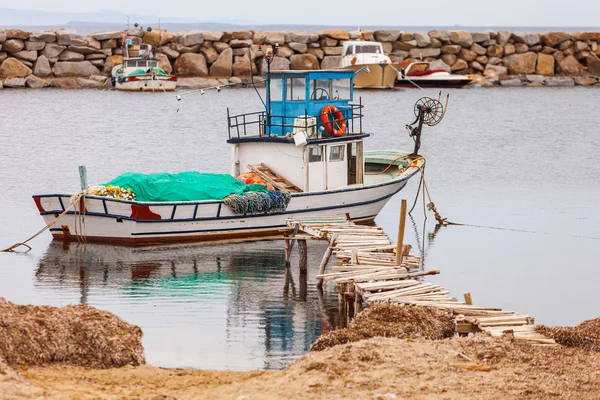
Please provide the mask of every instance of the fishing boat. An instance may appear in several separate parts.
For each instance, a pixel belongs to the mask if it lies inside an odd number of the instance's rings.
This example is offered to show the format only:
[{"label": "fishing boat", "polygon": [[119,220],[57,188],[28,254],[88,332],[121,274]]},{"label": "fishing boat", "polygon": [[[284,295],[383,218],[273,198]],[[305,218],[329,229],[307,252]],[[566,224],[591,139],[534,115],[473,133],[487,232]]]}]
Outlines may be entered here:
[{"label": "fishing boat", "polygon": [[392,64],[390,57],[384,54],[382,43],[356,40],[344,42],[342,50],[343,55],[340,61],[340,68],[355,71],[357,73],[354,79],[354,84],[356,88],[367,88],[380,89],[393,88],[398,71]]},{"label": "fishing boat", "polygon": [[339,70],[269,71],[267,76],[265,109],[255,112],[234,115],[227,109],[228,129],[231,157],[229,179],[251,174],[274,189],[267,195],[284,195],[288,200],[284,207],[279,206],[258,211],[240,211],[230,201],[233,195],[221,199],[144,201],[140,199],[110,198],[87,188],[87,182],[82,181],[83,190],[80,194],[64,193],[38,194],[32,198],[55,239],[131,245],[145,245],[194,241],[214,242],[281,238],[287,228],[286,219],[297,216],[320,218],[344,214],[348,219],[361,223],[371,223],[392,196],[400,191],[425,166],[425,159],[418,154],[422,126],[437,124],[443,115],[441,102],[432,99],[420,100],[415,109],[416,120],[408,129],[415,142],[414,151],[385,150],[364,152],[364,141],[372,135],[363,129],[363,103],[354,97],[354,71]]},{"label": "fishing boat", "polygon": [[124,37],[122,42],[123,44],[123,63],[115,66],[111,72],[113,82],[116,89],[123,91],[162,92],[175,91],[177,83],[177,78],[169,74],[163,69],[159,67],[159,59],[154,56],[152,46],[148,44],[137,45],[133,45],[131,40]]},{"label": "fishing boat", "polygon": [[409,62],[398,72],[395,87],[424,87],[447,88],[459,88],[464,86],[471,82],[472,78],[468,75],[462,75],[452,74],[443,69],[435,69],[430,62],[422,61]]}]

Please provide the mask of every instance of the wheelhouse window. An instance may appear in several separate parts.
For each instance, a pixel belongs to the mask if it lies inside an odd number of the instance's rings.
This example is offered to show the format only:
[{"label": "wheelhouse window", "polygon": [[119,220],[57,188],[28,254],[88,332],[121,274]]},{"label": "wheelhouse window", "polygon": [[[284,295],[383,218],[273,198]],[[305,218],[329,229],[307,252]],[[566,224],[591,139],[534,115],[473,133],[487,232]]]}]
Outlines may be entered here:
[{"label": "wheelhouse window", "polygon": [[137,61],[135,60],[129,60],[126,62],[126,66],[129,67],[137,67]]},{"label": "wheelhouse window", "polygon": [[331,89],[330,85],[331,81],[328,79],[322,79],[318,80],[313,80],[311,86],[311,100],[327,100],[331,99]]},{"label": "wheelhouse window", "polygon": [[330,146],[329,161],[332,162],[339,162],[344,161],[344,157],[345,145],[340,145],[336,146]]},{"label": "wheelhouse window", "polygon": [[308,152],[309,150],[309,157],[308,155],[309,160],[308,160],[310,163],[315,162],[322,162],[323,160],[323,151],[322,146],[319,146],[315,147],[309,147]]},{"label": "wheelhouse window", "polygon": [[349,45],[347,48],[346,52],[345,53],[346,57],[348,55],[352,55],[354,50],[354,45]]},{"label": "wheelhouse window", "polygon": [[356,48],[356,54],[367,53],[383,54],[380,46],[376,45],[357,45]]},{"label": "wheelhouse window", "polygon": [[333,99],[351,100],[351,78],[344,78],[342,79],[336,79],[332,81]]},{"label": "wheelhouse window", "polygon": [[286,100],[291,101],[306,101],[306,78],[302,77],[303,78],[288,78],[286,84],[286,90],[287,94],[286,96]]},{"label": "wheelhouse window", "polygon": [[269,91],[270,100],[273,101],[282,101],[282,78],[278,77],[279,78],[273,78],[270,80]]}]

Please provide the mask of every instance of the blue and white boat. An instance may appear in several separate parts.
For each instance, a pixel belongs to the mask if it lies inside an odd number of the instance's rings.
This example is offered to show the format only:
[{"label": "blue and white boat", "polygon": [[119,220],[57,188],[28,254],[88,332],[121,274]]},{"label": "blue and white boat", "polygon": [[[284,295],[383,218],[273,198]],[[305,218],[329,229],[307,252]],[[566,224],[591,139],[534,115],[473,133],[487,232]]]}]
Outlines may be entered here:
[{"label": "blue and white boat", "polygon": [[[317,217],[344,215],[356,222],[369,223],[375,218],[392,196],[404,188],[409,180],[424,167],[425,159],[417,154],[418,144],[412,153],[395,150],[364,151],[363,142],[371,135],[363,130],[363,104],[354,94],[354,72],[347,70],[316,70],[312,71],[271,71],[267,80],[266,108],[257,112],[235,115],[227,111],[231,152],[230,175],[237,177],[247,172],[253,172],[275,187],[290,192],[291,198],[285,211],[238,214],[222,200],[143,202],[110,198],[87,194],[50,229],[55,239],[69,240],[84,236],[87,241],[129,245],[141,245],[193,241],[233,241],[282,237],[287,219],[294,216]],[[69,208],[73,194],[40,194],[32,197],[47,224]],[[85,230],[81,226],[81,212],[85,212]]]}]

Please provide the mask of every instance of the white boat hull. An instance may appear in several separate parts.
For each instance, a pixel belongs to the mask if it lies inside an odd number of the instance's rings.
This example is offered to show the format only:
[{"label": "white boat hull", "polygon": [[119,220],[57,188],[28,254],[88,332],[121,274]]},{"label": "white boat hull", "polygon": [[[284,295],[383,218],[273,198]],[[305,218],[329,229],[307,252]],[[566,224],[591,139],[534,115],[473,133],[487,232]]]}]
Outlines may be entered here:
[{"label": "white boat hull", "polygon": [[[164,243],[197,241],[211,242],[262,239],[282,237],[287,218],[295,216],[321,216],[346,215],[354,221],[367,223],[373,220],[393,195],[404,188],[409,178],[418,172],[417,167],[408,173],[404,173],[398,178],[368,186],[358,185],[338,190],[293,194],[287,211],[269,214],[237,215],[221,201],[214,201],[154,203],[141,203],[94,196],[85,197],[85,214],[77,214],[72,210],[58,221],[50,230],[54,238],[65,240],[85,239],[86,241],[128,245],[147,245]],[[46,223],[50,223],[69,206],[70,195],[62,194],[34,195],[35,202]]]},{"label": "white boat hull", "polygon": [[116,81],[115,86],[117,90],[125,91],[148,92],[153,92],[174,91],[176,88],[177,82],[173,80],[161,79],[153,79],[150,77],[148,78],[141,78],[135,81],[126,81],[120,82]]}]

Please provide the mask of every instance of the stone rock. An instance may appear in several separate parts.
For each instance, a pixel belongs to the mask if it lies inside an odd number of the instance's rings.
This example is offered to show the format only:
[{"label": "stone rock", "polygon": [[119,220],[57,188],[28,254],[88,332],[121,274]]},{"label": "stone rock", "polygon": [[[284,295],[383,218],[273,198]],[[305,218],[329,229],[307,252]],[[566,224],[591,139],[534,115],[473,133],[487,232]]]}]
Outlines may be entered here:
[{"label": "stone rock", "polygon": [[478,56],[475,60],[483,65],[487,64],[489,62],[489,58],[487,56],[483,55],[482,56]]},{"label": "stone rock", "polygon": [[23,40],[19,39],[9,39],[4,42],[2,46],[3,50],[7,52],[12,53],[20,51],[25,47]]},{"label": "stone rock", "polygon": [[502,64],[502,59],[497,57],[489,57],[488,63],[493,65],[497,65]]},{"label": "stone rock", "polygon": [[440,49],[438,48],[415,48],[410,50],[410,53],[409,51],[411,57],[417,59],[417,58],[438,57],[440,54]]},{"label": "stone rock", "polygon": [[224,33],[220,31],[206,31],[202,33],[204,41],[210,41],[212,42],[221,41],[222,37],[223,37]]},{"label": "stone rock", "polygon": [[102,72],[106,74],[110,74],[112,70],[115,66],[120,65],[123,63],[123,57],[120,55],[114,55],[112,56],[108,56],[104,63],[103,70]]},{"label": "stone rock", "polygon": [[430,69],[433,70],[444,70],[447,72],[451,72],[451,67],[442,60],[435,60],[430,63]]},{"label": "stone rock", "polygon": [[490,36],[489,32],[485,32],[483,33],[471,33],[472,37],[474,43],[482,43],[487,41],[490,40]]},{"label": "stone rock", "polygon": [[208,75],[208,69],[206,59],[203,54],[185,53],[180,56],[174,63],[174,71],[177,76],[187,77],[200,76],[204,76]]},{"label": "stone rock", "polygon": [[504,48],[503,46],[498,44],[499,45],[493,45],[488,47],[487,52],[487,56],[490,57],[502,57],[504,54]]},{"label": "stone rock", "polygon": [[588,40],[593,41],[600,42],[600,31],[594,31],[592,32],[582,32],[577,35],[577,39],[583,41]]},{"label": "stone rock", "polygon": [[62,31],[58,31],[57,33],[56,31],[56,36],[57,40],[56,41],[58,45],[67,46],[72,44],[72,37],[70,33],[68,32]]},{"label": "stone rock", "polygon": [[93,64],[91,65],[93,65],[100,70],[102,70],[104,65],[104,59],[94,59],[89,61]]},{"label": "stone rock", "polygon": [[523,43],[515,43],[515,47],[516,53],[524,53],[528,51],[529,51],[529,46]]},{"label": "stone rock", "polygon": [[27,87],[34,88],[42,88],[46,86],[46,82],[42,79],[32,74],[33,75],[29,75],[26,79],[25,78]]},{"label": "stone rock", "polygon": [[572,47],[570,48],[569,48],[563,51],[563,53],[566,55],[564,56],[574,55],[575,53],[574,49]]},{"label": "stone rock", "polygon": [[321,48],[326,47],[333,47],[337,45],[338,41],[336,39],[326,38],[328,37],[324,37],[320,39],[319,42]]},{"label": "stone rock", "polygon": [[96,33],[89,35],[93,38],[98,41],[101,41],[111,39],[119,39],[123,36],[121,31],[114,31],[112,32],[104,32]]},{"label": "stone rock", "polygon": [[[293,50],[290,47],[286,46],[280,46],[278,52],[277,50],[277,55],[283,57],[288,58],[292,55],[295,54]],[[341,52],[341,46],[340,48],[340,54]]]},{"label": "stone rock", "polygon": [[37,58],[37,51],[31,51],[23,50],[12,54],[14,55],[13,56],[26,61],[34,62]]},{"label": "stone rock", "polygon": [[178,44],[174,44],[175,48],[175,50],[182,54],[189,53],[196,53],[199,51],[200,47],[200,45],[196,45],[188,47],[187,46],[183,46],[177,43]]},{"label": "stone rock", "polygon": [[549,77],[551,78],[546,78],[545,82],[546,86],[574,86],[575,82],[573,78],[569,77]]},{"label": "stone rock", "polygon": [[501,86],[510,87],[516,87],[523,86],[523,82],[519,79],[517,78],[513,78],[511,79],[501,80],[500,83]]},{"label": "stone rock", "polygon": [[410,57],[409,52],[397,50],[390,54],[390,58],[393,64],[400,64],[408,58]]},{"label": "stone rock", "polygon": [[444,45],[443,44],[440,40],[433,38],[435,39],[431,39],[431,43],[430,43],[429,47],[434,48],[440,48]]},{"label": "stone rock", "polygon": [[465,48],[461,48],[461,50],[458,56],[468,62],[475,60],[476,56],[477,58],[477,53]]},{"label": "stone rock", "polygon": [[58,59],[61,61],[80,61],[85,59],[85,56],[82,54],[73,52],[69,50],[65,50],[59,55]]},{"label": "stone rock", "polygon": [[30,37],[30,33],[17,29],[5,29],[4,33],[5,33],[7,39],[15,39],[26,40]]},{"label": "stone rock", "polygon": [[570,33],[557,31],[545,32],[541,37],[543,42],[545,46],[555,47],[565,41],[574,39],[573,35]]},{"label": "stone rock", "polygon": [[231,48],[240,48],[249,47],[253,44],[253,40],[251,39],[232,39],[229,44]]},{"label": "stone rock", "polygon": [[525,78],[530,82],[536,82],[541,83],[543,84],[546,78],[545,76],[539,75],[526,75]]},{"label": "stone rock", "polygon": [[168,45],[164,45],[166,46],[162,46],[157,50],[162,53],[166,55],[168,58],[175,59],[178,57],[179,57],[180,53],[175,50],[170,46]]},{"label": "stone rock", "polygon": [[529,47],[529,49],[530,51],[535,52],[540,52],[542,50],[543,46],[540,44],[532,46]]},{"label": "stone rock", "polygon": [[582,51],[575,53],[575,55],[576,59],[581,62],[588,57],[591,53],[588,51]]},{"label": "stone rock", "polygon": [[324,51],[319,48],[309,48],[307,51],[307,53],[312,55],[321,60],[324,58]]},{"label": "stone rock", "polygon": [[499,75],[497,71],[489,69],[485,69],[485,70],[483,73],[483,74],[487,79],[491,80],[496,81],[499,79]]},{"label": "stone rock", "polygon": [[26,66],[30,68],[33,68],[33,62],[27,60],[21,59],[17,59],[20,61]]},{"label": "stone rock", "polygon": [[393,50],[409,51],[417,46],[417,44],[416,40],[412,40],[405,42],[401,42],[395,41],[397,42],[392,42],[392,46]]},{"label": "stone rock", "polygon": [[[287,58],[275,56],[272,61],[271,68],[272,71],[285,70],[290,70],[290,62]],[[260,75],[266,75],[268,66],[265,58],[261,58],[258,64],[258,70]]]},{"label": "stone rock", "polygon": [[0,89],[3,89],[3,83],[0,79]]},{"label": "stone rock", "polygon": [[429,46],[431,43],[431,38],[425,33],[421,31],[419,31],[414,33],[414,38],[417,42],[417,46],[423,48]]},{"label": "stone rock", "polygon": [[241,40],[252,39],[254,35],[254,31],[235,31],[237,32],[224,33],[223,38],[222,36],[221,41],[227,41],[225,37],[230,36],[232,37],[228,40],[236,39]]},{"label": "stone rock", "polygon": [[586,58],[586,61],[588,69],[589,74],[591,75],[600,77],[600,59],[595,56],[591,55]]},{"label": "stone rock", "polygon": [[234,48],[236,49],[232,49],[233,56],[235,57],[244,56],[250,51],[252,51],[251,48]]},{"label": "stone rock", "polygon": [[540,38],[537,34],[521,32],[512,32],[511,38],[513,39],[515,43],[523,43],[529,46],[532,46],[537,44],[540,42]]},{"label": "stone rock", "polygon": [[291,41],[292,42],[300,43],[302,44],[306,44],[311,43],[310,38],[310,34],[306,32],[302,31],[298,31],[290,33],[289,33]]},{"label": "stone rock", "polygon": [[484,71],[484,68],[479,62],[475,61],[471,61],[469,64],[469,66],[473,69],[477,71],[482,72]]},{"label": "stone rock", "polygon": [[558,72],[563,74],[570,75],[581,76],[586,74],[585,68],[580,63],[574,56],[570,55],[558,62],[558,69],[557,67]]},{"label": "stone rock", "polygon": [[219,53],[220,53],[226,49],[232,47],[228,44],[223,42],[213,42],[213,47]]},{"label": "stone rock", "polygon": [[471,46],[470,50],[478,55],[486,55],[487,53],[487,49],[484,47],[476,43],[475,43]]},{"label": "stone rock", "polygon": [[494,45],[498,44],[496,40],[495,39],[492,39],[488,40],[482,43],[483,46],[486,47],[493,45]]},{"label": "stone rock", "polygon": [[558,47],[561,50],[566,50],[573,46],[573,41],[569,40],[565,40],[565,41],[559,44]]},{"label": "stone rock", "polygon": [[441,41],[442,43],[446,44],[450,43],[450,34],[448,31],[442,30],[433,30],[428,32],[428,36],[432,39],[437,39]]},{"label": "stone rock", "polygon": [[461,46],[457,45],[445,45],[441,47],[441,53],[446,54],[458,54],[462,48]]},{"label": "stone rock", "polygon": [[16,77],[14,78],[10,78],[5,80],[3,84],[4,88],[21,88],[26,86],[26,79],[22,77]]},{"label": "stone rock", "polygon": [[323,47],[322,49],[323,51],[326,56],[338,56],[342,55],[342,47]]},{"label": "stone rock", "polygon": [[33,41],[39,41],[48,43],[56,41],[57,37],[55,32],[39,32],[35,33],[32,33],[28,39],[28,40]]},{"label": "stone rock", "polygon": [[215,49],[211,47],[204,47],[204,46],[200,48],[200,52],[205,55],[206,61],[210,64],[214,63],[217,59],[218,59],[219,55]]},{"label": "stone rock", "polygon": [[177,42],[183,46],[188,47],[198,45],[204,43],[204,36],[202,31],[189,31],[181,34]]},{"label": "stone rock", "polygon": [[451,70],[454,71],[459,71],[464,70],[468,68],[468,65],[466,61],[461,59],[457,59],[457,61],[452,65]]},{"label": "stone rock", "polygon": [[158,60],[158,67],[164,70],[168,73],[171,74],[173,70],[173,69],[168,57],[164,54],[160,53],[155,55]]},{"label": "stone rock", "polygon": [[504,48],[504,52],[505,56],[511,55],[515,53],[516,53],[516,49],[513,43],[507,43]]},{"label": "stone rock", "polygon": [[6,58],[0,66],[0,78],[25,77],[31,75],[32,71],[31,69],[15,58]]},{"label": "stone rock", "polygon": [[455,64],[458,58],[457,55],[453,54],[443,54],[441,58],[444,63],[451,66]]},{"label": "stone rock", "polygon": [[106,87],[108,82],[104,81],[99,81],[95,79],[91,79],[80,77],[79,77],[75,79],[77,83],[80,88],[91,89],[101,89]]},{"label": "stone rock", "polygon": [[593,77],[584,77],[580,78],[575,78],[575,81],[576,85],[585,86],[593,85],[597,83],[598,83],[598,79]]},{"label": "stone rock", "polygon": [[108,56],[105,54],[89,54],[85,56],[86,61],[87,60],[102,60],[106,58]]},{"label": "stone rock", "polygon": [[574,48],[575,52],[580,52],[588,49],[589,47],[587,43],[585,42],[580,41],[576,41],[574,45]]},{"label": "stone rock", "polygon": [[0,52],[0,62],[1,64],[4,60],[8,58],[8,54],[5,52]]},{"label": "stone rock", "polygon": [[306,53],[308,48],[308,47],[306,44],[302,43],[291,42],[287,45],[296,52],[299,53]]},{"label": "stone rock", "polygon": [[292,70],[314,70],[319,69],[319,62],[315,56],[311,54],[297,54],[290,57],[291,67]]},{"label": "stone rock", "polygon": [[7,37],[6,33],[4,31],[0,30],[0,43],[4,43],[2,42],[6,41]]},{"label": "stone rock", "polygon": [[450,41],[454,44],[460,45],[460,46],[468,48],[472,46],[473,42],[473,39],[471,33],[467,31],[462,30],[458,30],[456,31],[450,31]]},{"label": "stone rock", "polygon": [[565,54],[561,51],[558,51],[552,54],[556,61],[559,62],[565,58]]},{"label": "stone rock", "polygon": [[250,62],[247,57],[241,57],[237,59],[233,65],[233,76],[250,76],[250,70],[252,67],[252,72],[255,76],[258,72],[255,62]]},{"label": "stone rock", "polygon": [[231,77],[233,72],[233,53],[232,49],[226,49],[219,55],[217,59],[210,68],[210,76],[216,76]]},{"label": "stone rock", "polygon": [[259,31],[254,34],[254,42],[258,44],[267,44],[274,45],[276,44],[283,45],[285,42],[284,32],[267,31]]},{"label": "stone rock", "polygon": [[342,57],[338,56],[327,56],[325,57],[324,57],[321,63],[321,69],[335,69],[339,68],[340,61]]},{"label": "stone rock", "polygon": [[399,37],[400,35],[400,31],[398,30],[378,30],[374,32],[374,34],[375,40],[381,42],[392,42],[396,41]]},{"label": "stone rock", "polygon": [[89,54],[103,54],[103,51],[99,48],[92,47],[86,46],[78,46],[70,45],[72,46],[68,46],[68,50],[78,53],[86,55]]},{"label": "stone rock", "polygon": [[45,56],[49,59],[53,59],[58,57],[60,53],[66,49],[66,47],[57,45],[58,44],[48,43],[44,48],[40,54]]},{"label": "stone rock", "polygon": [[[332,30],[328,30],[316,32],[319,36],[325,37],[337,40],[349,40],[350,37],[348,32],[344,29],[330,29]],[[292,39],[291,35],[289,39]]]},{"label": "stone rock", "polygon": [[56,77],[68,77],[85,76],[96,75],[100,73],[97,67],[96,67],[89,61],[64,62],[58,61],[60,62],[56,62],[53,68],[53,72]]},{"label": "stone rock", "polygon": [[360,40],[373,41],[374,39],[374,31],[368,30],[354,30],[348,32],[351,40]]},{"label": "stone rock", "polygon": [[503,76],[508,74],[508,70],[506,67],[499,65],[489,64],[487,65],[486,66],[486,70],[493,70],[497,72],[499,76]]},{"label": "stone rock", "polygon": [[52,72],[49,61],[48,60],[45,55],[40,55],[37,59],[33,67],[33,74],[39,77],[45,77],[49,76]]},{"label": "stone rock", "polygon": [[541,53],[538,53],[537,58],[536,70],[536,74],[540,75],[549,76],[553,76],[555,69],[555,60],[553,56]]},{"label": "stone rock", "polygon": [[158,29],[148,32],[147,30],[144,34],[143,39],[143,43],[149,44],[156,48],[160,46],[164,45],[168,43],[173,39],[174,35],[171,33],[163,29]]},{"label": "stone rock", "polygon": [[502,46],[506,45],[511,37],[511,32],[507,31],[499,31],[497,34],[496,38],[497,44],[501,45]]},{"label": "stone rock", "polygon": [[473,86],[477,85],[483,87],[491,87],[495,85],[491,82],[495,79],[487,77],[478,74],[474,74],[476,75],[473,75],[471,80],[470,85]]},{"label": "stone rock", "polygon": [[508,69],[510,74],[514,75],[523,74],[534,74],[536,69],[537,55],[534,53],[529,52],[529,53],[520,54],[516,54],[510,55],[504,58],[503,63]]},{"label": "stone rock", "polygon": [[415,37],[414,33],[410,32],[401,32],[400,37],[399,35],[398,41],[407,42],[407,41],[411,41],[415,39]]},{"label": "stone rock", "polygon": [[541,51],[544,54],[552,54],[558,51],[558,50],[551,47],[546,46],[545,45]]},{"label": "stone rock", "polygon": [[30,41],[26,41],[24,42],[25,46],[25,50],[30,51],[42,51],[46,44],[46,42],[38,42],[40,41],[34,42]]}]

